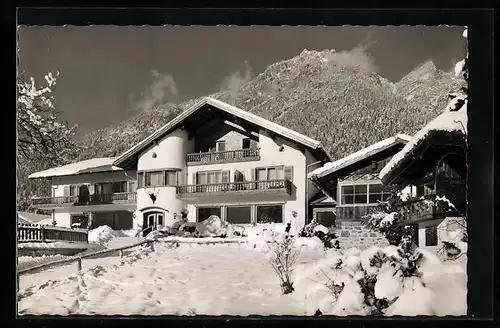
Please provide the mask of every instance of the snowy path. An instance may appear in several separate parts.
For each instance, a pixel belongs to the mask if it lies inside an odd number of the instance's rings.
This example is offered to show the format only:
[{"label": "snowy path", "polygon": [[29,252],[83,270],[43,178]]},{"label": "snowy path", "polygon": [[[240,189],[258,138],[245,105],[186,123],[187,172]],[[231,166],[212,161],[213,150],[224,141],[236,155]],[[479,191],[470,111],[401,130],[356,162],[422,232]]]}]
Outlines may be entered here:
[{"label": "snowy path", "polygon": [[280,295],[279,282],[263,253],[238,244],[204,245],[203,246],[183,244],[176,248],[169,249],[164,245],[156,244],[157,251],[151,253],[143,252],[138,255],[127,257],[122,264],[94,268],[68,278],[58,277],[48,278],[53,280],[62,279],[56,282],[50,281],[43,285],[21,290],[18,304],[19,314],[53,314],[66,315],[70,314],[133,315],[160,315],[164,314],[185,315],[203,314],[212,315],[228,314],[233,315],[304,315],[304,306],[290,295],[284,296]]}]

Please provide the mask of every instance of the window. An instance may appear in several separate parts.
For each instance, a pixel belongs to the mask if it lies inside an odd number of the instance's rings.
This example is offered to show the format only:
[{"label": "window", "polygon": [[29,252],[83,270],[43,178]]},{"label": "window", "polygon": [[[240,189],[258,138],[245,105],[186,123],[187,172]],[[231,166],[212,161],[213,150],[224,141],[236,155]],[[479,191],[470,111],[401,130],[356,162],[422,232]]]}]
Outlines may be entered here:
[{"label": "window", "polygon": [[173,171],[165,171],[165,183],[163,183],[167,186],[176,186],[177,184],[177,172]]},{"label": "window", "polygon": [[227,207],[227,222],[231,223],[232,224],[250,224],[251,222],[251,207],[247,206],[249,207]]},{"label": "window", "polygon": [[197,172],[196,175],[196,184],[217,184],[229,182],[229,171],[207,171],[205,172]]},{"label": "window", "polygon": [[127,192],[127,181],[122,181],[118,182],[114,182],[112,188],[112,192],[115,193],[120,193]]},{"label": "window", "polygon": [[249,138],[244,138],[242,141],[242,149],[250,149],[251,147],[251,139]]},{"label": "window", "polygon": [[70,196],[77,196],[78,194],[78,186],[76,185],[71,185],[70,188]]},{"label": "window", "polygon": [[256,177],[257,181],[276,180],[292,180],[292,167],[288,167],[281,166],[277,167],[273,167],[261,168],[256,169]]},{"label": "window", "polygon": [[341,186],[341,205],[360,204],[376,204],[378,200],[383,201],[387,200],[390,194],[383,190],[382,184],[378,183],[372,184],[366,184],[344,185]]},{"label": "window", "polygon": [[234,180],[235,182],[239,182],[244,181],[244,176],[243,172],[236,170],[234,173]]},{"label": "window", "polygon": [[176,170],[158,170],[160,171],[143,172],[137,173],[137,188],[147,187],[164,186],[177,186],[178,180],[177,175],[181,173]]},{"label": "window", "polygon": [[435,226],[430,226],[425,228],[425,241],[426,245],[424,246],[437,246],[438,242],[437,229],[437,225],[433,225]]},{"label": "window", "polygon": [[217,215],[220,219],[221,217],[221,207],[200,207],[198,208],[197,209],[197,218],[198,222],[201,222],[207,219],[212,215]]},{"label": "window", "polygon": [[138,188],[142,188],[144,185],[144,174],[142,173],[138,173],[137,176],[137,184]]},{"label": "window", "polygon": [[226,145],[225,141],[217,141],[216,144],[216,151],[220,151],[219,152],[227,150],[226,149]]},{"label": "window", "polygon": [[281,205],[266,205],[264,206],[257,206],[257,223],[282,223],[283,221],[283,206]]},{"label": "window", "polygon": [[323,212],[317,212],[316,216],[317,220],[317,222],[326,227],[335,227],[335,214],[331,211],[325,211]]},{"label": "window", "polygon": [[160,186],[164,185],[163,182],[163,171],[158,171],[154,172],[146,172],[145,175],[145,186]]}]

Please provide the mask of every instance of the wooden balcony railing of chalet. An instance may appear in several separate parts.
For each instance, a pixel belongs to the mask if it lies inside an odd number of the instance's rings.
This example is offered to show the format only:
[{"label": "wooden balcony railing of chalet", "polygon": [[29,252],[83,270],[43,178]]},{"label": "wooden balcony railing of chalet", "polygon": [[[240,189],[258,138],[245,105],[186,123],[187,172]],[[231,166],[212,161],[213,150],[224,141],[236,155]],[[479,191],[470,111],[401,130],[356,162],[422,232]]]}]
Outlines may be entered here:
[{"label": "wooden balcony railing of chalet", "polygon": [[212,184],[189,185],[177,187],[177,195],[182,197],[182,195],[199,194],[204,193],[209,194],[232,193],[243,193],[248,192],[252,193],[256,191],[259,192],[282,192],[287,194],[291,194],[291,189],[292,183],[288,180],[267,180],[265,181],[235,182]]},{"label": "wooden balcony railing of chalet", "polygon": [[89,205],[112,204],[127,204],[136,202],[136,192],[128,192],[124,193],[100,194],[94,194],[87,196],[72,196],[52,197],[48,197],[32,198],[32,205],[36,207],[50,207],[55,206],[76,205],[74,206],[83,205]]},{"label": "wooden balcony railing of chalet", "polygon": [[260,159],[260,149],[240,149],[236,150],[233,150],[214,152],[196,153],[186,154],[186,161],[187,165],[198,165],[218,163],[229,163],[233,162],[254,161]]},{"label": "wooden balcony railing of chalet", "polygon": [[412,223],[427,220],[437,219],[453,213],[452,209],[446,201],[436,199],[436,194],[431,194],[424,196],[410,199],[401,203],[398,207],[398,213],[403,223]]},{"label": "wooden balcony railing of chalet", "polygon": [[42,242],[65,241],[87,243],[88,241],[88,231],[84,229],[75,229],[45,225],[19,224],[17,231],[18,242],[22,243],[25,242]]}]

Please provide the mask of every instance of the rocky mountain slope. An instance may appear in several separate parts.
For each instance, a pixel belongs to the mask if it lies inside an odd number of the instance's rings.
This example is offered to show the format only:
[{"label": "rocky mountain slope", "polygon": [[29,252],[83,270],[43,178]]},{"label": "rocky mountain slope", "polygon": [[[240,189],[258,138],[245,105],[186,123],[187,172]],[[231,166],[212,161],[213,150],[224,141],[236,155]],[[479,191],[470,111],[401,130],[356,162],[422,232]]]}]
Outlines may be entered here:
[{"label": "rocky mountain slope", "polygon": [[[236,106],[321,141],[334,160],[397,133],[412,134],[440,113],[448,102],[447,93],[458,89],[465,83],[453,75],[440,70],[431,62],[423,63],[397,83],[392,83],[363,66],[346,60],[333,50],[325,50],[320,52],[304,50],[301,54],[291,59],[276,63],[268,67],[265,71],[241,86],[240,90],[230,90],[217,93],[211,96]],[[95,157],[118,155],[156,130],[201,98],[177,104],[168,103],[159,107],[148,109],[119,124],[95,131],[84,136],[78,141],[83,148],[79,160]]]}]

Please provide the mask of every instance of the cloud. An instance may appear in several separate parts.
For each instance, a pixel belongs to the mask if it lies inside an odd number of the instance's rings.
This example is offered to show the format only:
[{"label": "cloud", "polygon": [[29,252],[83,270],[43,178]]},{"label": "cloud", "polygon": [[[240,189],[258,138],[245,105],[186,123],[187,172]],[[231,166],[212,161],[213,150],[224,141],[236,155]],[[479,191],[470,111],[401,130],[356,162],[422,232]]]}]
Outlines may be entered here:
[{"label": "cloud", "polygon": [[154,79],[152,83],[144,91],[140,93],[140,99],[136,101],[133,107],[137,110],[143,110],[150,109],[168,102],[176,102],[178,99],[178,88],[172,75],[168,73],[162,73],[155,69],[150,71]]},{"label": "cloud", "polygon": [[379,72],[379,67],[375,63],[375,61],[371,54],[368,51],[370,46],[378,41],[372,39],[374,32],[371,32],[357,45],[353,48],[349,50],[345,50],[340,52],[334,53],[330,56],[329,60],[336,63],[341,66],[350,67],[355,67],[364,71],[369,72]]},{"label": "cloud", "polygon": [[233,72],[224,78],[222,82],[219,85],[219,91],[229,91],[233,93],[238,93],[243,85],[249,81],[252,77],[252,70],[247,60],[242,64],[244,64],[244,68]]}]

